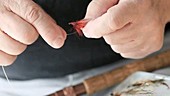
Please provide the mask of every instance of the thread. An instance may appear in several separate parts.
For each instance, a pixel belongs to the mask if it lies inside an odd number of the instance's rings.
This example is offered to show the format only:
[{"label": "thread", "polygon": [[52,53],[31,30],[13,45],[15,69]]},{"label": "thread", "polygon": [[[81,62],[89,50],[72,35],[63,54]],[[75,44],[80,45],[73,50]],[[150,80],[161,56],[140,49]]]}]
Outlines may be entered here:
[{"label": "thread", "polygon": [[68,33],[67,36],[77,34],[77,32],[72,32],[74,33]]},{"label": "thread", "polygon": [[8,84],[10,87],[11,88],[13,89],[12,85],[10,81],[6,72],[4,66],[0,66],[2,67],[2,70],[6,79]]}]

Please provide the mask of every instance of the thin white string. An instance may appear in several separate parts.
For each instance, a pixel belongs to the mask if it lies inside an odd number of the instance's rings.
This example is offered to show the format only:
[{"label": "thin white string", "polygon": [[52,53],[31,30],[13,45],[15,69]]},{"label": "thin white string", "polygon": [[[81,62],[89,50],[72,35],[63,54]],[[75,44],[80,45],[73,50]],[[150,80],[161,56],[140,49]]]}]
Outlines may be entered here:
[{"label": "thin white string", "polygon": [[13,88],[10,81],[6,72],[4,66],[2,66],[2,70],[7,81],[10,87]]},{"label": "thin white string", "polygon": [[[10,87],[13,89],[12,85],[10,81],[6,72],[4,66],[0,66],[2,67],[2,70],[7,81]],[[68,36],[71,35],[76,34],[78,32],[75,32],[67,34]]]}]

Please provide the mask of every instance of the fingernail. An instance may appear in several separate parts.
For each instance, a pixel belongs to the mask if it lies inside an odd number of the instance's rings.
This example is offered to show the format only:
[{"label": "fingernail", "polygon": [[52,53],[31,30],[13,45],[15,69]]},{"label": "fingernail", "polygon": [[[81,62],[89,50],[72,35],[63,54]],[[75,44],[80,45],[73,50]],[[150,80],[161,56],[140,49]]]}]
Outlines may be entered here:
[{"label": "fingernail", "polygon": [[53,47],[55,48],[59,48],[63,46],[64,42],[64,41],[63,37],[60,37],[60,36],[56,38],[53,42]]}]

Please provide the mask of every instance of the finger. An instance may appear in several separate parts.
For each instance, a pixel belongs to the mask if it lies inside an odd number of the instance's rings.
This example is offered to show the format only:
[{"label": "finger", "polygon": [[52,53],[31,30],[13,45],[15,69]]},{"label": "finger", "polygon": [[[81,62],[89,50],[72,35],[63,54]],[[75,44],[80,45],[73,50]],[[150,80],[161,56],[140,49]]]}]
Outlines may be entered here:
[{"label": "finger", "polygon": [[2,51],[0,51],[0,65],[6,66],[11,64],[16,60],[17,56],[10,55],[5,53]]},{"label": "finger", "polygon": [[103,15],[93,20],[92,20],[84,27],[83,32],[86,37],[93,38],[99,38],[110,33],[120,29],[124,27],[126,25],[130,23],[133,23],[133,20],[137,17],[135,17],[137,13],[132,4],[129,5],[125,3],[119,3],[118,5],[114,6],[109,9],[108,9],[107,13],[103,14]]},{"label": "finger", "polygon": [[108,43],[110,45],[122,45],[130,42],[135,40],[136,39],[140,37],[139,34],[140,36],[139,32],[136,32],[136,29],[138,28],[132,28],[131,24],[128,24],[128,25],[121,29],[111,33],[103,36],[103,37],[107,44]]},{"label": "finger", "polygon": [[0,25],[1,29],[5,32],[10,36],[16,40],[22,43],[27,44],[31,44],[38,38],[38,34],[33,26],[25,21],[15,14],[6,10],[4,10],[2,15],[1,13],[0,16],[0,21],[1,19]]},{"label": "finger", "polygon": [[141,59],[149,55],[148,53],[144,53],[139,51],[135,51],[135,52],[124,53],[120,53],[121,56],[125,58],[134,59]]},{"label": "finger", "polygon": [[[62,46],[63,45],[66,38],[66,33],[61,27],[57,26],[57,25],[52,18],[48,15],[35,3],[31,0],[15,0],[15,2],[11,2],[10,3],[12,4],[8,4],[11,10],[15,13],[22,17],[22,18],[30,23],[35,27],[38,32],[46,42],[50,45],[55,48],[58,48]],[[19,6],[15,6],[15,4],[14,3],[16,3],[16,5],[19,5]]]},{"label": "finger", "polygon": [[108,9],[118,3],[119,0],[92,0],[88,6],[85,18],[96,18],[100,16],[105,13]]},{"label": "finger", "polygon": [[161,49],[163,45],[163,40],[155,43],[154,44],[152,40],[147,40],[144,45],[143,43],[140,48],[135,48],[139,50],[134,51],[136,50],[123,53],[120,53],[122,57],[136,59],[138,59],[146,57],[148,55]]},{"label": "finger", "polygon": [[27,46],[11,38],[6,34],[1,31],[0,32],[0,50],[1,50],[8,54],[13,55],[18,55],[22,53],[26,48]]},{"label": "finger", "polygon": [[117,53],[127,53],[131,52],[140,51],[143,47],[146,42],[144,40],[144,42],[141,40],[134,40],[136,41],[132,41],[125,44],[117,45],[111,45],[111,48]]}]

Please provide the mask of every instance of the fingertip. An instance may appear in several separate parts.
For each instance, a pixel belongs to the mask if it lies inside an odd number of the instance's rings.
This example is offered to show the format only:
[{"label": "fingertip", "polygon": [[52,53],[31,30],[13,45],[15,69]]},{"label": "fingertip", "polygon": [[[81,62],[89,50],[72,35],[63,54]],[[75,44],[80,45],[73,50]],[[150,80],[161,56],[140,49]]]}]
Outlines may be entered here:
[{"label": "fingertip", "polygon": [[84,35],[86,36],[84,37],[91,38],[101,38],[102,36],[102,34],[100,34],[100,30],[99,32],[97,24],[101,22],[96,21],[98,20],[96,19],[89,21],[86,25],[82,30]]},{"label": "fingertip", "polygon": [[62,28],[59,26],[60,31],[61,35],[56,37],[52,44],[52,47],[56,49],[61,48],[64,44],[67,37],[66,31]]},{"label": "fingertip", "polygon": [[53,41],[52,46],[53,48],[58,49],[62,47],[64,45],[65,39],[61,38],[63,37],[58,37]]},{"label": "fingertip", "polygon": [[92,38],[92,35],[93,31],[92,33],[93,29],[92,28],[93,24],[93,20],[90,20],[82,30],[84,35],[86,36],[84,37],[91,38]]},{"label": "fingertip", "polygon": [[90,33],[89,35],[90,31],[88,25],[88,23],[82,30],[83,33],[85,37],[90,38],[91,38]]}]

